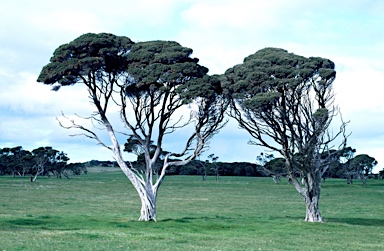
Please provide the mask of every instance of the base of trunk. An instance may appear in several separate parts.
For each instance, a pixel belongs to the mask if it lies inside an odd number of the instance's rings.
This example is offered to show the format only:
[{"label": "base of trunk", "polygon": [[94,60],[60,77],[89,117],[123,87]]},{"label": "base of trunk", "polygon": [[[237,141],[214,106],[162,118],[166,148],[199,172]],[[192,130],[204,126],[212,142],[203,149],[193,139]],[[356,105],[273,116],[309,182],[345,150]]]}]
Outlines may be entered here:
[{"label": "base of trunk", "polygon": [[317,205],[316,205],[310,204],[312,205],[307,205],[306,216],[305,221],[308,222],[323,222],[323,220],[319,209]]},{"label": "base of trunk", "polygon": [[139,221],[152,221],[156,222],[156,215],[152,215],[145,213],[143,215],[143,211],[139,219]]},{"label": "base of trunk", "polygon": [[150,200],[146,199],[143,199],[142,202],[141,214],[139,220],[140,221],[154,221],[156,222],[156,203],[155,199],[151,204]]}]

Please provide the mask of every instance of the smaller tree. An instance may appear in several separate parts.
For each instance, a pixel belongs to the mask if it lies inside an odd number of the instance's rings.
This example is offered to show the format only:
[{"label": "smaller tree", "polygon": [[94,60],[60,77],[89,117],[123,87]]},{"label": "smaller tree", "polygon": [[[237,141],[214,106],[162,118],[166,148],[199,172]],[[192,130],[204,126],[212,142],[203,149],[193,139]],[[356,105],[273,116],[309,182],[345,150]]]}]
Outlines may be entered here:
[{"label": "smaller tree", "polygon": [[9,155],[10,149],[11,148],[4,148],[0,149],[0,175],[8,174],[9,172],[8,165],[10,157]]},{"label": "smaller tree", "polygon": [[196,163],[196,167],[198,171],[199,174],[202,175],[202,181],[206,181],[209,171],[210,168],[209,167],[210,165],[209,160],[203,161],[197,160]]},{"label": "smaller tree", "polygon": [[85,164],[83,163],[70,163],[66,165],[66,172],[64,172],[64,176],[68,177],[67,176],[68,172],[70,172],[74,175],[80,175],[82,173],[87,174],[87,169]]},{"label": "smaller tree", "polygon": [[61,151],[56,150],[49,146],[45,147],[40,147],[32,151],[33,158],[34,164],[31,171],[31,182],[35,182],[38,176],[48,174],[50,171],[56,175],[56,177],[60,177],[65,167],[67,162],[69,159],[64,152],[59,152]]},{"label": "smaller tree", "polygon": [[220,179],[219,170],[220,172],[220,166],[217,162],[217,161],[219,158],[220,157],[213,155],[215,154],[212,154],[208,155],[208,157],[211,161],[213,165],[213,168],[212,168],[215,174],[216,181],[219,181]]},{"label": "smaller tree", "polygon": [[384,177],[384,167],[383,170],[379,171],[378,174],[378,179],[383,179]]},{"label": "smaller tree", "polygon": [[356,149],[355,149],[351,147],[346,147],[340,152],[339,159],[340,164],[341,162],[341,167],[339,172],[339,176],[345,177],[347,181],[347,184],[351,184],[353,183],[353,179],[356,178],[356,172],[352,169],[351,168],[350,163],[351,165],[351,161],[354,157],[355,152],[356,154]]},{"label": "smaller tree", "polygon": [[259,166],[258,170],[266,176],[270,176],[273,178],[273,182],[276,183],[280,183],[281,181],[281,177],[286,176],[287,172],[285,168],[285,160],[282,158],[275,158],[273,154],[264,154],[263,152],[258,156],[257,157],[257,162]]},{"label": "smaller tree", "polygon": [[66,168],[68,168],[67,163],[69,160],[69,159],[66,154],[62,151],[61,152],[57,151],[55,155],[52,159],[50,165],[51,168],[48,170],[51,171],[56,177],[57,178],[61,178],[63,174],[66,178],[69,178],[69,169]]},{"label": "smaller tree", "polygon": [[[240,127],[248,132],[254,139],[249,143],[265,147],[272,151],[277,152],[285,159],[286,170],[295,188],[304,200],[306,207],[306,221],[315,222],[323,221],[319,208],[319,203],[321,188],[321,178],[329,167],[329,162],[335,157],[331,155],[324,159],[324,153],[331,153],[332,144],[340,134],[344,137],[338,150],[345,147],[346,141],[345,128],[347,124],[343,121],[338,132],[333,134],[331,128],[332,119],[338,115],[338,109],[335,105],[332,85],[336,76],[335,65],[331,60],[317,57],[306,58],[278,48],[265,48],[245,58],[243,63],[228,69],[222,77],[222,85],[225,91],[231,98],[231,109],[229,115],[238,121]],[[296,171],[300,172],[301,183],[296,175]]]},{"label": "smaller tree", "polygon": [[374,158],[366,154],[360,154],[353,158],[350,162],[350,167],[351,171],[355,173],[362,181],[363,185],[366,185],[366,181],[372,174],[372,169],[379,163]]},{"label": "smaller tree", "polygon": [[22,177],[29,171],[28,161],[29,155],[30,157],[30,152],[23,149],[21,145],[16,147],[10,148],[5,148],[1,150],[1,153],[5,172],[10,173],[15,177],[16,175]]}]

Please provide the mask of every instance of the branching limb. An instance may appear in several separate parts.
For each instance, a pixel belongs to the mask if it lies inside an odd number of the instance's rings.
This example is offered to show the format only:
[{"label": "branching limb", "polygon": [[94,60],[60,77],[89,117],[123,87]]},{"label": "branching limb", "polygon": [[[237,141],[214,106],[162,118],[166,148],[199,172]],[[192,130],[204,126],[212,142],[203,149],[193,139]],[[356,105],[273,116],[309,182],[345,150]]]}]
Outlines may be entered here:
[{"label": "branching limb", "polygon": [[110,150],[112,150],[112,148],[111,147],[106,145],[103,141],[101,141],[97,134],[90,130],[80,125],[76,124],[76,122],[68,117],[64,115],[63,111],[62,114],[62,116],[72,124],[68,126],[64,126],[61,121],[57,118],[56,119],[59,123],[60,126],[66,129],[79,129],[85,132],[86,133],[75,134],[69,135],[72,136],[84,136],[92,139],[97,141],[98,143],[99,144]]}]

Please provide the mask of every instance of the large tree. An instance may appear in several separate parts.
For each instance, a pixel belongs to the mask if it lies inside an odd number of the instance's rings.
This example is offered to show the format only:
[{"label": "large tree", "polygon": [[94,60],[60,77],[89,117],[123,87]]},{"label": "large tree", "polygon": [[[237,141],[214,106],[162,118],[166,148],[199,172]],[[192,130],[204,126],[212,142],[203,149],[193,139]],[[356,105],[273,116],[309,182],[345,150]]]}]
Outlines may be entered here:
[{"label": "large tree", "polygon": [[[334,97],[332,84],[336,76],[334,63],[327,59],[316,57],[307,58],[290,53],[283,49],[271,48],[265,48],[245,58],[243,63],[227,70],[222,77],[222,82],[227,94],[232,98],[230,115],[237,120],[241,128],[247,130],[254,139],[250,143],[268,148],[281,154],[285,161],[286,170],[296,189],[304,199],[306,206],[306,221],[317,222],[323,221],[318,205],[321,187],[321,178],[337,152],[330,151],[331,143],[340,134],[344,133],[345,123],[342,123],[340,131],[332,135],[330,129],[332,119],[337,115],[338,111],[334,104]],[[298,170],[304,179],[299,183]]]},{"label": "large tree", "polygon": [[[134,44],[129,38],[104,34],[86,34],[81,36],[68,44],[61,45],[55,52],[48,65],[44,67],[37,81],[52,85],[56,91],[61,86],[83,83],[89,92],[89,97],[96,110],[89,119],[98,123],[107,131],[111,140],[111,144],[102,141],[95,131],[78,124],[74,120],[70,120],[71,125],[62,125],[68,128],[76,128],[82,130],[83,135],[96,140],[102,145],[112,151],[118,164],[135,188],[139,195],[142,203],[140,220],[156,220],[156,202],[158,189],[163,181],[167,170],[170,166],[183,165],[191,161],[203,151],[209,140],[223,125],[224,111],[226,107],[221,96],[220,83],[216,77],[206,76],[208,69],[198,64],[198,59],[191,58],[192,50],[184,47],[175,42],[162,41],[144,42]],[[111,124],[110,113],[106,112],[111,105],[117,106],[126,132],[119,132],[127,137],[133,136],[145,156],[146,167],[143,173],[137,171],[128,163],[124,160],[117,135],[116,126]],[[166,136],[180,129],[184,129],[184,133],[190,133],[185,144],[178,153],[168,153],[163,160],[163,165],[157,177],[153,176],[156,162],[162,153],[163,142]],[[187,114],[185,122],[181,114]],[[184,126],[192,126],[188,131]]]}]

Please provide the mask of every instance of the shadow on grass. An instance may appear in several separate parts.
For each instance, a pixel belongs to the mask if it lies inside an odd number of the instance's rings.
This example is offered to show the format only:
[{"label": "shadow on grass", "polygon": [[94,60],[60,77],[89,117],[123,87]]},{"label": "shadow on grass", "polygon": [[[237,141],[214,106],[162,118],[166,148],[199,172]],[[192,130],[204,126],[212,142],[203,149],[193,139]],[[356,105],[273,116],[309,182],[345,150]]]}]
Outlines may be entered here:
[{"label": "shadow on grass", "polygon": [[358,218],[329,218],[327,217],[325,221],[326,222],[333,223],[339,223],[352,225],[371,226],[383,226],[384,224],[384,219],[376,219]]},{"label": "shadow on grass", "polygon": [[6,222],[12,225],[21,226],[37,226],[44,225],[45,223],[45,222],[41,220],[29,219],[25,219],[19,218],[21,219],[17,219],[8,221]]},{"label": "shadow on grass", "polygon": [[171,218],[167,218],[159,221],[162,222],[171,222],[186,223],[190,223],[191,221],[200,220],[206,221],[219,220],[232,220],[232,218],[228,217],[221,216],[209,217],[204,216],[200,217],[186,217],[175,219]]},{"label": "shadow on grass", "polygon": [[27,215],[27,218],[22,218],[12,219],[14,220],[3,221],[3,225],[4,229],[30,229],[53,230],[77,230],[81,228],[70,226],[69,228],[64,221],[63,223],[60,216],[54,216],[44,215],[35,217],[31,215]]},{"label": "shadow on grass", "polygon": [[296,221],[300,221],[300,220],[304,221],[304,217],[300,216],[291,216],[287,215],[285,216],[270,216],[266,219],[271,220],[279,220],[286,219]]},{"label": "shadow on grass", "polygon": [[366,187],[373,186],[380,186],[378,187],[384,186],[384,182],[380,183],[373,183],[375,184],[369,183],[369,182],[368,180]]}]

